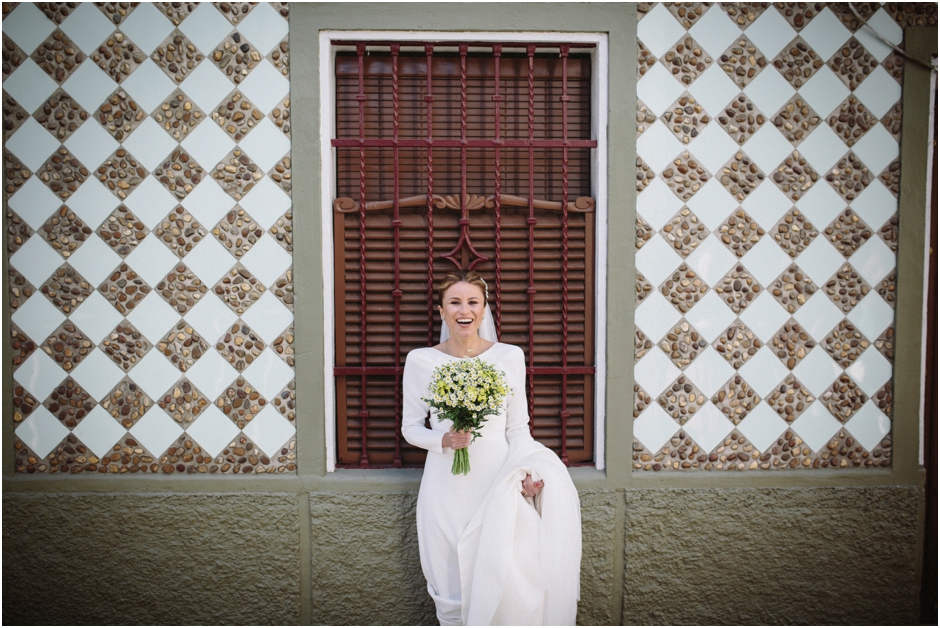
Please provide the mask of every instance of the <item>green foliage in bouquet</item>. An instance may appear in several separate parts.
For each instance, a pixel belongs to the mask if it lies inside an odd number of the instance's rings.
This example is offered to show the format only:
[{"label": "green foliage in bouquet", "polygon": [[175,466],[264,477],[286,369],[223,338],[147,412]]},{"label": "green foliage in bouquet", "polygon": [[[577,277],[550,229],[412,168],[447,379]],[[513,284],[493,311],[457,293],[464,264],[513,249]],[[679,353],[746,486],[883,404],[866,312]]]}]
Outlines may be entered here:
[{"label": "green foliage in bouquet", "polygon": [[[493,365],[479,358],[472,358],[447,363],[436,368],[433,373],[429,387],[431,398],[423,400],[438,411],[438,420],[451,420],[456,431],[473,433],[473,440],[480,436],[479,432],[489,415],[498,414],[507,396],[511,391],[506,384],[505,373],[497,370]],[[452,474],[467,474],[470,469],[468,448],[455,450]]]}]

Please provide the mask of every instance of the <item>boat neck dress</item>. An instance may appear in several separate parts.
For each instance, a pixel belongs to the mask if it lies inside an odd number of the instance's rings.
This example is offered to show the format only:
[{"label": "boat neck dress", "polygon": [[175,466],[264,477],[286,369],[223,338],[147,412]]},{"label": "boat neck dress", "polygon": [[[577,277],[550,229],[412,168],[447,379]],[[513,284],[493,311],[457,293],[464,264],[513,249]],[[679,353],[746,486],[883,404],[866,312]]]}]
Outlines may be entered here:
[{"label": "boat neck dress", "polygon": [[[451,473],[454,450],[442,447],[442,439],[453,423],[439,419],[423,398],[430,397],[429,386],[434,368],[459,359],[432,347],[416,349],[408,353],[403,376],[402,436],[410,443],[428,452],[418,497],[416,514],[420,561],[441,625],[509,625],[574,624],[578,596],[581,545],[579,499],[565,467],[554,453],[532,439],[529,432],[525,385],[525,360],[521,348],[498,342],[478,356],[504,372],[510,391],[499,415],[490,415],[469,449],[470,473],[458,476]],[[527,473],[546,482],[537,500],[521,496],[521,481]],[[430,411],[430,430],[424,422]]]}]

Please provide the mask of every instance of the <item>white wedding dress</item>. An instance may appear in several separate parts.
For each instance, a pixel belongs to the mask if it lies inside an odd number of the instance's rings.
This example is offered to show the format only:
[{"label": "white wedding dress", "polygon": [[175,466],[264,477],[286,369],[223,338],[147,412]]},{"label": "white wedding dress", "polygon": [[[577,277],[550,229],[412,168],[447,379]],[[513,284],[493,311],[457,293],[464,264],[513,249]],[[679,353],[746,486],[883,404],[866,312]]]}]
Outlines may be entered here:
[{"label": "white wedding dress", "polygon": [[[529,433],[525,386],[524,352],[516,346],[497,343],[478,356],[504,371],[511,391],[501,414],[490,416],[469,448],[470,472],[466,475],[451,474],[454,451],[441,445],[442,438],[452,425],[450,421],[439,421],[432,411],[429,430],[424,423],[430,407],[421,398],[430,396],[428,388],[434,367],[458,359],[431,347],[413,350],[407,356],[403,379],[402,435],[410,444],[429,450],[417,502],[417,528],[421,564],[441,625],[574,625],[577,611],[581,550],[580,508],[578,496],[566,468],[552,451],[533,440]],[[536,501],[521,496],[521,481],[527,473],[546,482]]]}]

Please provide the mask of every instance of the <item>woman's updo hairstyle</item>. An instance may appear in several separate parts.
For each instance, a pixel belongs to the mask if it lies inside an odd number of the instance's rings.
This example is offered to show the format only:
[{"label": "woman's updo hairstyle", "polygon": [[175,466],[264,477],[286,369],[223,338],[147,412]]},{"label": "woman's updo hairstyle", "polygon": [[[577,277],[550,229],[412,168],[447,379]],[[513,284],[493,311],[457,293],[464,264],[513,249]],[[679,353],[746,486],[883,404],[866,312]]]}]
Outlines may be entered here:
[{"label": "woman's updo hairstyle", "polygon": [[466,269],[459,269],[448,273],[438,285],[438,303],[442,308],[445,292],[453,285],[460,282],[465,282],[477,286],[483,292],[485,301],[488,301],[488,288],[486,282],[478,272]]}]

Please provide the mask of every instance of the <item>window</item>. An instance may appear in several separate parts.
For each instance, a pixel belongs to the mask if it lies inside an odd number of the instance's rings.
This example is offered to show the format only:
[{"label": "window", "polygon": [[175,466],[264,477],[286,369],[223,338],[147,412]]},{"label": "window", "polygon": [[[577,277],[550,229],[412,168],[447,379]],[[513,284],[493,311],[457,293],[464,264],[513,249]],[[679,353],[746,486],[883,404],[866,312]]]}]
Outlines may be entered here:
[{"label": "window", "polygon": [[527,391],[533,435],[572,464],[592,464],[594,454],[595,296],[594,258],[595,214],[591,190],[592,148],[592,44],[334,42],[336,189],[333,214],[336,435],[337,466],[420,466],[425,454],[400,439],[400,375],[409,350],[438,342],[434,285],[453,267],[473,267],[487,278],[500,340],[523,347],[528,365]]}]

